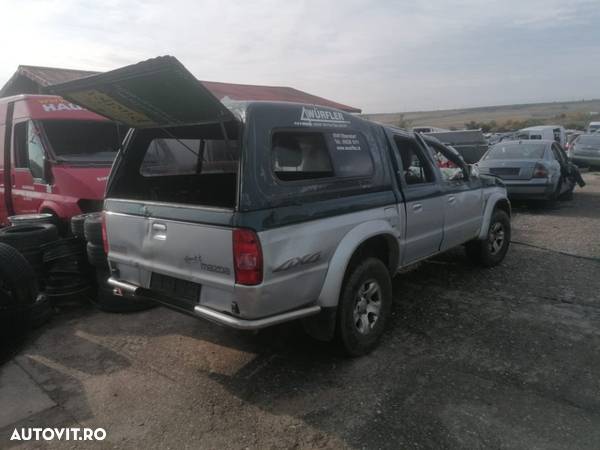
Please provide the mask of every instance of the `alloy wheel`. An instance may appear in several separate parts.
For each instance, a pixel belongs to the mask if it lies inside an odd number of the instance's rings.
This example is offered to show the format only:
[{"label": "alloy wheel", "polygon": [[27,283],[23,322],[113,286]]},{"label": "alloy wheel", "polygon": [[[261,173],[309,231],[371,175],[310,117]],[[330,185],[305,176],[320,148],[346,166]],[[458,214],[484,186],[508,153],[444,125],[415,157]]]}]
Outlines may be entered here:
[{"label": "alloy wheel", "polygon": [[373,279],[369,279],[360,285],[355,298],[355,305],[353,313],[354,324],[359,333],[365,335],[371,332],[378,320],[382,304],[381,297],[381,289],[378,283]]}]

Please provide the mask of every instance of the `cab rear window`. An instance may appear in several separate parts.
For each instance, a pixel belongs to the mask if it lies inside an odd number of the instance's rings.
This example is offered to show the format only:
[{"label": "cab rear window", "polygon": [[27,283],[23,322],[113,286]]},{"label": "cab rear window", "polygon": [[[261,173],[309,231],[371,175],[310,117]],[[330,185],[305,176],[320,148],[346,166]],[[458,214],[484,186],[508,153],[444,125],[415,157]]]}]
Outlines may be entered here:
[{"label": "cab rear window", "polygon": [[273,134],[272,143],[272,157],[274,174],[280,181],[294,181],[336,177],[353,177],[370,176],[373,172],[373,164],[369,149],[364,138],[360,134],[353,132],[323,132],[301,131],[278,131]]}]

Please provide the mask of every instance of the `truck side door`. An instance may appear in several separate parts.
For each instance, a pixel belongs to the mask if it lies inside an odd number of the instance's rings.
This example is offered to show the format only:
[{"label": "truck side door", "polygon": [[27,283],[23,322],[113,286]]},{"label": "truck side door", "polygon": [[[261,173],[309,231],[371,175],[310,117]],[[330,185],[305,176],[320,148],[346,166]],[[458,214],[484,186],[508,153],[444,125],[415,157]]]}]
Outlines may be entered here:
[{"label": "truck side door", "polygon": [[397,134],[391,134],[396,161],[399,168],[396,175],[403,192],[405,205],[399,205],[406,208],[406,230],[402,265],[405,265],[427,257],[438,252],[442,241],[444,220],[443,193],[435,172],[433,164],[426,151],[414,137]]},{"label": "truck side door", "polygon": [[441,250],[446,250],[462,244],[478,236],[482,221],[484,205],[481,180],[477,177],[470,175],[464,163],[458,160],[447,147],[440,143],[426,143],[437,165],[442,181],[442,185],[444,192],[444,235]]},{"label": "truck side door", "polygon": [[37,213],[41,205],[48,186],[44,178],[44,161],[45,155],[42,141],[37,129],[32,121],[15,123],[13,133],[13,177],[12,195],[15,214]]}]

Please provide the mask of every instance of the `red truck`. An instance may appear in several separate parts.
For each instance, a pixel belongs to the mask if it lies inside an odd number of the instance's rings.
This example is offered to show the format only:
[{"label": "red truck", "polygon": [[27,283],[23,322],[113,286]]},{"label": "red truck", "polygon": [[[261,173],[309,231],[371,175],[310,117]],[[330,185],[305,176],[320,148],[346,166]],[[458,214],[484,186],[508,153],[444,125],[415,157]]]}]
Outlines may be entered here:
[{"label": "red truck", "polygon": [[60,221],[66,221],[74,215],[101,210],[107,178],[113,161],[126,130],[115,123],[57,96],[39,95],[20,95],[0,99],[0,225],[8,225],[8,217],[16,214],[51,213]]}]

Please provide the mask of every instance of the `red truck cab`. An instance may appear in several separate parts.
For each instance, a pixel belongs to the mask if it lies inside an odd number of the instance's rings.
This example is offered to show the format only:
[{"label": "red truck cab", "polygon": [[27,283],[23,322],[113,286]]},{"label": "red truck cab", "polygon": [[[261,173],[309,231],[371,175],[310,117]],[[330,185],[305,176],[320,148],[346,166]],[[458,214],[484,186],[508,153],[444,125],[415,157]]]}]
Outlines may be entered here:
[{"label": "red truck cab", "polygon": [[59,220],[66,221],[76,214],[101,210],[107,178],[113,161],[126,130],[115,123],[57,96],[39,95],[19,95],[0,99],[0,226],[8,224],[8,217],[12,215],[44,212],[54,214]]}]

